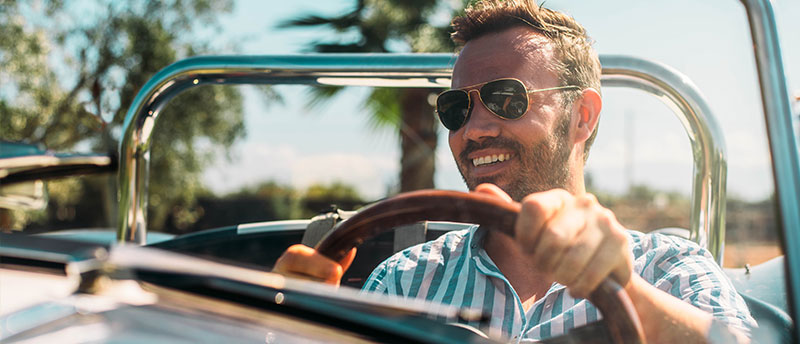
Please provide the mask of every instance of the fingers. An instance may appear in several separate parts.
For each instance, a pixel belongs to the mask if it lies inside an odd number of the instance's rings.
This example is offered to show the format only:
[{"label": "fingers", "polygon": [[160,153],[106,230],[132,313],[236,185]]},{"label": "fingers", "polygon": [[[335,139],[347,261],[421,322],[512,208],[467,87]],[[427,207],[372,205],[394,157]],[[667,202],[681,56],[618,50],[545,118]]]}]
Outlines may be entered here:
[{"label": "fingers", "polygon": [[530,195],[522,201],[522,210],[518,219],[515,230],[522,249],[539,272],[547,278],[567,286],[573,296],[586,297],[607,277],[611,276],[624,286],[630,279],[633,264],[624,227],[620,225],[611,211],[601,206],[593,195],[574,196],[563,190],[553,190]]},{"label": "fingers", "polygon": [[[521,203],[522,207],[515,228],[515,236],[522,245],[523,251],[534,254],[541,251],[537,246],[541,234],[547,232],[550,237],[547,241],[551,244],[567,239],[571,234],[563,232],[560,227],[546,225],[562,212],[573,197],[573,196],[563,189],[555,189],[549,191],[528,195]],[[545,253],[541,252],[539,258]]]},{"label": "fingers", "polygon": [[356,255],[356,249],[355,247],[349,251],[345,256],[340,263],[342,267],[343,273],[348,270]]},{"label": "fingers", "polygon": [[312,248],[301,244],[297,244],[289,247],[276,262],[273,272],[292,277],[317,281],[326,283],[338,286],[343,275],[354,259],[356,252],[355,248],[350,251],[341,262],[336,262],[322,255]]},{"label": "fingers", "polygon": [[574,241],[573,245],[566,250],[559,257],[552,269],[555,272],[553,278],[559,283],[566,286],[573,285],[581,275],[583,270],[575,267],[583,267],[588,265],[598,250],[597,243],[602,242],[602,234],[595,231],[588,231],[583,235],[579,235]]},{"label": "fingers", "polygon": [[597,231],[586,230],[592,223],[586,218],[592,215],[581,208],[570,207],[546,222],[540,233],[536,244],[532,253],[534,258],[545,271],[553,271],[566,259],[570,259],[573,251],[583,252],[594,249],[597,243],[603,238]]},{"label": "fingers", "polygon": [[512,202],[513,201],[511,197],[496,185],[488,183],[484,183],[477,186],[474,191],[480,193],[492,195],[500,198],[508,202]]},{"label": "fingers", "polygon": [[623,245],[622,250],[619,250],[620,246],[613,238],[602,241],[603,242],[589,260],[576,279],[571,284],[567,285],[571,295],[574,297],[584,298],[588,297],[590,293],[596,289],[605,278],[611,277],[624,287],[630,279],[632,268],[632,262],[627,256],[627,245]]}]

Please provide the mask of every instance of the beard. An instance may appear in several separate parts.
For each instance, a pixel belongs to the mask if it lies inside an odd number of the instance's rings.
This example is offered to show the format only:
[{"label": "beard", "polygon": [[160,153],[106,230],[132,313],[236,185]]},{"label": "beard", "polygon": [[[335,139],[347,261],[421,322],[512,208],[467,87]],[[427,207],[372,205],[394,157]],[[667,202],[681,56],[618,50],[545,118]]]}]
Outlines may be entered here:
[{"label": "beard", "polygon": [[[489,138],[481,142],[469,141],[458,158],[459,171],[469,190],[474,190],[477,185],[484,183],[496,184],[508,194],[514,200],[519,202],[529,194],[550,190],[556,188],[565,188],[569,174],[568,161],[571,151],[568,144],[570,116],[562,116],[554,133],[550,133],[547,137],[530,147],[525,147],[520,143],[504,137]],[[497,179],[503,175],[477,178],[470,176],[467,172],[473,161],[466,157],[473,151],[488,148],[501,148],[515,152],[520,167],[507,170],[503,173],[507,178],[509,184],[499,185]]]}]

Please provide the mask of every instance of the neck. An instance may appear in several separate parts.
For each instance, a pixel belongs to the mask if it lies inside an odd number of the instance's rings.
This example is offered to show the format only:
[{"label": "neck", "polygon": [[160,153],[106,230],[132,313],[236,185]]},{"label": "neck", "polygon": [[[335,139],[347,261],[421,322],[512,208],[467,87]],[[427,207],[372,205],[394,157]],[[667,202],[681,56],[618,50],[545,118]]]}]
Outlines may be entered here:
[{"label": "neck", "polygon": [[584,178],[582,172],[578,174],[571,176],[566,185],[565,189],[575,196],[585,194],[586,192]]},{"label": "neck", "polygon": [[539,298],[543,297],[554,281],[541,274],[535,272],[536,270],[534,265],[523,263],[529,261],[529,257],[522,252],[518,245],[512,238],[498,232],[489,230],[486,234],[483,244],[486,251],[489,256],[509,282],[514,290],[520,298],[526,312]]},{"label": "neck", "polygon": [[[583,154],[576,154],[577,149],[573,151],[567,163],[571,166],[569,175],[566,182],[564,189],[575,195],[581,195],[586,193],[584,177],[584,163]],[[579,146],[581,152],[583,148]]]}]

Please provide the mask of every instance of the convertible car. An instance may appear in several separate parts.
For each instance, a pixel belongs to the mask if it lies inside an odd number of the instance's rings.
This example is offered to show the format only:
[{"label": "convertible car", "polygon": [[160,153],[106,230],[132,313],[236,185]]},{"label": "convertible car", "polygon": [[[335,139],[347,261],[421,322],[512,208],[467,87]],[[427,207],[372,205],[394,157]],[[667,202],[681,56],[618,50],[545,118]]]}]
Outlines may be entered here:
[{"label": "convertible car", "polygon": [[[117,230],[104,232],[74,230],[42,235],[0,234],[0,342],[349,342],[502,342],[508,339],[488,337],[480,329],[490,321],[482,309],[466,309],[420,301],[358,293],[370,271],[381,261],[402,248],[472,224],[495,225],[513,223],[518,209],[480,196],[453,191],[429,190],[400,194],[352,212],[336,210],[309,219],[236,224],[174,237],[147,231],[148,160],[152,147],[151,134],[166,103],[183,90],[210,84],[284,84],[448,88],[454,56],[450,54],[309,54],[305,55],[195,57],[176,62],[155,75],[138,94],[128,112],[118,153],[102,155],[55,154],[24,145],[3,143],[0,159],[0,206],[11,207],[35,203],[43,181],[90,173],[116,173],[118,177],[119,214]],[[754,267],[725,269],[760,326],[752,332],[755,343],[799,342],[794,322],[800,310],[800,165],[789,97],[771,5],[767,0],[743,0],[750,23],[771,154],[784,255]],[[727,154],[720,128],[700,89],[678,70],[654,61],[622,55],[603,55],[603,87],[631,88],[651,94],[665,103],[679,119],[691,142],[693,161],[691,225],[687,230],[664,229],[665,234],[684,236],[707,248],[721,265],[725,236]],[[552,343],[593,342],[644,343],[640,323],[626,295],[609,280],[589,298],[603,313],[603,320],[542,341]],[[271,266],[288,246],[302,242],[316,247],[324,254],[334,258],[359,245],[359,254],[338,289],[269,273]],[[476,328],[460,325],[467,322],[481,324]],[[709,339],[724,342],[724,335]]]}]

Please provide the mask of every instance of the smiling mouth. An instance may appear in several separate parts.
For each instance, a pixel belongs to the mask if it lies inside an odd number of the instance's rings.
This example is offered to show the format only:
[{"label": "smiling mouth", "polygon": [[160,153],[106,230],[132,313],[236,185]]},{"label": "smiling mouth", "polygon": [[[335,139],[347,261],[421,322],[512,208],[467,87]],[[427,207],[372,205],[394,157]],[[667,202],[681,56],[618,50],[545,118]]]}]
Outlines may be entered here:
[{"label": "smiling mouth", "polygon": [[489,155],[472,159],[473,166],[477,167],[482,166],[494,164],[508,160],[511,158],[511,154],[492,154],[494,155]]}]

